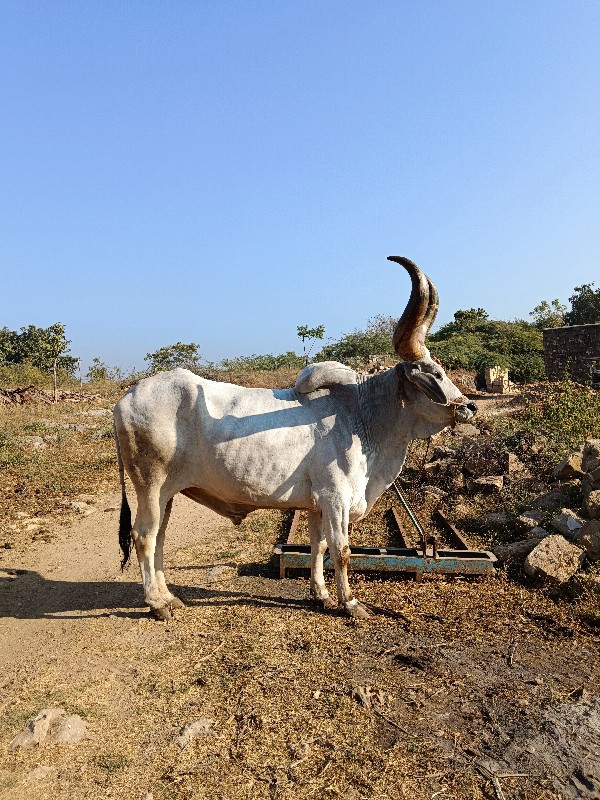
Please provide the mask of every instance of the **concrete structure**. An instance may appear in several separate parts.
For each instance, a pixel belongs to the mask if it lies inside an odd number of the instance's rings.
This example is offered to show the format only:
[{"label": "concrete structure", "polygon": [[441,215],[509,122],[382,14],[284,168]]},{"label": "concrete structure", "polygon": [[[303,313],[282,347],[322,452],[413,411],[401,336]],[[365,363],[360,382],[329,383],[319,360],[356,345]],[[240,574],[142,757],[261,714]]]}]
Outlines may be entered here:
[{"label": "concrete structure", "polygon": [[568,326],[544,329],[543,333],[544,355],[547,377],[551,380],[560,380],[567,374],[575,381],[585,384],[591,384],[591,371],[594,357],[600,359],[600,323],[586,325]]},{"label": "concrete structure", "polygon": [[510,391],[510,386],[508,369],[499,366],[496,366],[485,369],[485,379],[487,392],[494,393],[503,394]]}]

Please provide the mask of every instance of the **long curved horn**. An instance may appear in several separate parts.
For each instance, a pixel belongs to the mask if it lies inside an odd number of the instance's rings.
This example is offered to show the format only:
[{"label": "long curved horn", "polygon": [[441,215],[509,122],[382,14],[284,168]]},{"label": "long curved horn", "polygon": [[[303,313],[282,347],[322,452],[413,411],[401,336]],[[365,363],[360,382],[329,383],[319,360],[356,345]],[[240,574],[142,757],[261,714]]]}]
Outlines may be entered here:
[{"label": "long curved horn", "polygon": [[424,318],[422,324],[426,325],[425,336],[427,335],[437,315],[439,307],[439,295],[437,289],[430,279],[427,276],[430,292],[430,296],[429,305]]},{"label": "long curved horn", "polygon": [[437,314],[439,299],[436,287],[414,262],[404,257],[391,256],[387,259],[403,266],[410,275],[412,286],[410,298],[404,311],[396,326],[393,336],[393,343],[395,351],[399,357],[406,361],[416,361],[423,357],[425,338]]}]

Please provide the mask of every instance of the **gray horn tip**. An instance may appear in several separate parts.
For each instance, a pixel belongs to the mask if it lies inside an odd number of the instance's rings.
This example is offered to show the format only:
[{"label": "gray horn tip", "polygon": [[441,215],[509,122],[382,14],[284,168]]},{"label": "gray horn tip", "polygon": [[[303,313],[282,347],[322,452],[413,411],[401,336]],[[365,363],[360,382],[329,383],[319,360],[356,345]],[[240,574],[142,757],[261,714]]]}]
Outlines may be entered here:
[{"label": "gray horn tip", "polygon": [[388,256],[386,259],[404,266],[409,265],[418,269],[417,265],[412,261],[406,257],[400,256]]}]

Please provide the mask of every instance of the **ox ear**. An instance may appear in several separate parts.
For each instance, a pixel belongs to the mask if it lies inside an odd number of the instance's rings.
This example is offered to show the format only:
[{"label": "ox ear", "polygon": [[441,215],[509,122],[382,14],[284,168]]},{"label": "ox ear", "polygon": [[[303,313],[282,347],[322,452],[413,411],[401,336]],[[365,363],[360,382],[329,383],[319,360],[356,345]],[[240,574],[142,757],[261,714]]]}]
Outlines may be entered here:
[{"label": "ox ear", "polygon": [[439,379],[430,373],[422,372],[418,366],[408,362],[402,362],[397,365],[398,372],[419,391],[435,403],[446,404],[448,400]]}]

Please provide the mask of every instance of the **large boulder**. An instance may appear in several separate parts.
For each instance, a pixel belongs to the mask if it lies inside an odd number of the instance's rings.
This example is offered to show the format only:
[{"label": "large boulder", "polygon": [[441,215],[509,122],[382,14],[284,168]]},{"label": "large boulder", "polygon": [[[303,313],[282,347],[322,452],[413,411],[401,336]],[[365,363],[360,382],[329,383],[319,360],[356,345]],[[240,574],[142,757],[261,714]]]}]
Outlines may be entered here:
[{"label": "large boulder", "polygon": [[600,520],[600,489],[593,490],[587,495],[586,502],[586,509],[589,516],[592,520]]},{"label": "large boulder", "polygon": [[596,467],[595,469],[588,472],[586,478],[590,485],[591,489],[600,489],[600,467]]},{"label": "large boulder", "polygon": [[529,554],[525,560],[524,565],[524,572],[531,577],[544,579],[556,584],[562,584],[569,580],[579,569],[583,563],[585,558],[583,550],[567,541],[562,535],[550,535],[543,539]]},{"label": "large boulder", "polygon": [[600,439],[587,439],[584,445],[582,455],[582,466],[583,472],[591,472],[600,466]]},{"label": "large boulder", "polygon": [[569,480],[582,477],[585,473],[582,467],[582,452],[577,452],[570,455],[556,466],[553,471],[553,478],[559,480]]},{"label": "large boulder", "polygon": [[575,539],[575,544],[582,549],[585,553],[587,560],[593,563],[594,562],[600,561],[600,520],[592,520],[584,523],[582,527],[577,533]]},{"label": "large boulder", "polygon": [[531,509],[550,511],[556,510],[566,505],[572,501],[575,494],[578,494],[578,489],[571,484],[567,484],[545,492],[535,497],[531,504]]},{"label": "large boulder", "polygon": [[570,538],[574,537],[583,525],[584,520],[568,508],[563,508],[559,514],[552,519],[552,527],[561,534]]},{"label": "large boulder", "polygon": [[515,520],[515,527],[522,532],[527,532],[539,525],[547,514],[540,510],[529,509],[522,512]]},{"label": "large boulder", "polygon": [[476,478],[470,481],[468,488],[474,492],[481,492],[489,494],[499,494],[502,492],[504,485],[504,479],[502,475],[497,476],[488,476]]},{"label": "large boulder", "polygon": [[504,545],[496,545],[492,550],[499,563],[504,563],[512,561],[520,561],[526,557],[540,542],[542,538],[545,538],[548,534],[543,528],[534,528],[530,533],[530,537],[526,539]]}]

